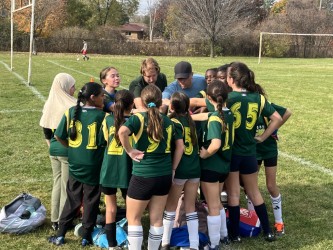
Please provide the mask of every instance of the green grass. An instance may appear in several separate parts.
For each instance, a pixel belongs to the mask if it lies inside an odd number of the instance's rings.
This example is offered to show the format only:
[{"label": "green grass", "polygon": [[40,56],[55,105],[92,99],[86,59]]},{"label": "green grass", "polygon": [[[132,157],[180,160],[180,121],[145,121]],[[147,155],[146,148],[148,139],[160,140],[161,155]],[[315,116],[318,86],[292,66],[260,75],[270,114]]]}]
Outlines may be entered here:
[{"label": "green grass", "polygon": [[[166,74],[170,83],[173,79],[173,67],[179,60],[187,60],[191,62],[195,73],[204,74],[206,69],[234,61],[243,61],[256,73],[256,79],[265,89],[271,102],[290,108],[293,113],[292,117],[279,131],[279,148],[282,153],[279,159],[278,182],[283,198],[283,214],[286,225],[286,235],[272,243],[267,243],[261,238],[246,239],[238,246],[233,246],[234,249],[333,249],[332,227],[333,209],[333,127],[333,95],[332,91],[333,73],[333,59],[279,59],[263,58],[262,63],[258,65],[257,58],[218,57],[213,59],[200,57],[192,58],[164,57],[155,57],[160,64],[162,72]],[[14,55],[14,72],[10,72],[3,64],[10,65],[10,53],[0,53],[0,160],[1,164],[0,187],[0,208],[22,192],[29,192],[40,198],[47,209],[47,222],[36,231],[25,235],[16,235],[0,234],[0,249],[56,249],[44,240],[51,234],[49,218],[50,214],[51,176],[51,168],[48,156],[48,151],[39,122],[44,102],[31,90],[36,90],[46,99],[54,76],[60,72],[67,72],[77,80],[77,90],[93,76],[97,82],[100,69],[112,65],[118,69],[122,78],[122,86],[126,88],[132,79],[139,75],[140,62],[145,57],[90,55],[91,59],[87,62],[81,60],[77,61],[75,54],[41,54],[33,57],[32,86],[28,86],[14,75],[15,72],[27,80],[28,55],[23,53]],[[264,185],[264,175],[260,172],[260,184],[269,212],[271,223],[273,218],[268,194]],[[67,232],[68,243],[60,249],[76,249],[80,242],[71,232]],[[329,170],[324,173],[321,169]]]}]

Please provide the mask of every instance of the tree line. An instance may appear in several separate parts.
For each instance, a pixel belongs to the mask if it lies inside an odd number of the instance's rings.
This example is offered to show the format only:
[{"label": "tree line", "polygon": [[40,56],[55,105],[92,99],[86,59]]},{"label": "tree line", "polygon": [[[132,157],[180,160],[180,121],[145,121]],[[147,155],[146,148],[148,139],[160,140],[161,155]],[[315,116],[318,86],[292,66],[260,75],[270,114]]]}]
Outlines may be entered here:
[{"label": "tree line", "polygon": [[[145,23],[147,27],[146,34],[146,40],[158,44],[168,43],[201,44],[205,47],[206,54],[212,57],[218,55],[248,53],[252,50],[257,51],[260,31],[290,33],[333,34],[333,0],[193,0],[142,0],[147,2],[147,9],[145,15],[137,15],[139,0],[36,0],[34,37],[38,39],[77,39],[110,40],[112,44],[122,43],[125,39],[120,33],[118,27],[128,22]],[[287,56],[318,57],[323,55],[330,56],[333,46],[333,37],[281,37],[277,38],[272,36],[264,39],[263,53],[268,56]],[[10,0],[3,0],[0,4],[0,40],[3,50],[10,42]],[[15,37],[19,37],[29,33],[31,10],[26,9],[15,14]],[[16,0],[16,8],[30,0]]]}]

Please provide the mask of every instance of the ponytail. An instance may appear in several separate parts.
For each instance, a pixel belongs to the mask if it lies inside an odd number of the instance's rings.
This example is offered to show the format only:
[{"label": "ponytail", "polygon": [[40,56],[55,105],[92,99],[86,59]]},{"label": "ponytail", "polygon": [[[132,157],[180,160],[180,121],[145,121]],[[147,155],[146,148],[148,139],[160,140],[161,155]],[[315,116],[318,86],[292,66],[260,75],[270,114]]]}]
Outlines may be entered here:
[{"label": "ponytail", "polygon": [[121,126],[124,124],[125,120],[125,114],[124,116],[125,111],[129,111],[132,107],[134,101],[134,97],[132,93],[131,93],[127,90],[121,90],[116,92],[115,98],[114,111],[113,113],[114,115],[115,135],[114,136],[116,141],[118,145],[122,145],[121,144],[119,137],[118,132]]},{"label": "ponytail", "polygon": [[149,107],[147,113],[148,120],[147,129],[148,136],[156,142],[158,142],[163,139],[163,121],[160,115],[159,110],[156,106],[151,106],[153,107]]},{"label": "ponytail", "polygon": [[72,141],[74,141],[76,138],[77,137],[76,122],[78,119],[79,112],[81,108],[81,105],[80,105],[82,97],[82,91],[80,90],[78,94],[77,104],[76,104],[74,112],[73,123],[70,129],[70,136],[69,136]]}]

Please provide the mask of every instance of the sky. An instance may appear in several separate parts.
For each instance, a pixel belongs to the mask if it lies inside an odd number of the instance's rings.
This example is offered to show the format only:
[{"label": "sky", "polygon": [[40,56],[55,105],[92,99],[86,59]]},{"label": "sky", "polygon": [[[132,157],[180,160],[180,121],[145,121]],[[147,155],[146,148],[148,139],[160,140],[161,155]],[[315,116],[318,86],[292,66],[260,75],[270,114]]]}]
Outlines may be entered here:
[{"label": "sky", "polygon": [[147,0],[140,0],[139,8],[138,10],[138,14],[143,15],[141,14],[145,14],[147,10],[146,11],[147,7]]}]

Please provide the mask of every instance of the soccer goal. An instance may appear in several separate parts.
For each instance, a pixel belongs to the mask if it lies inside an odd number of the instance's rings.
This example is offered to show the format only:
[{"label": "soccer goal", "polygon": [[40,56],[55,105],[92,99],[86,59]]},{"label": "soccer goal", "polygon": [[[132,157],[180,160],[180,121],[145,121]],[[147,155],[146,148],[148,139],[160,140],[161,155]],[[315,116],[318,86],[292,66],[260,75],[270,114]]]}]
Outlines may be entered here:
[{"label": "soccer goal", "polygon": [[31,80],[31,74],[32,54],[33,43],[34,25],[34,18],[35,0],[11,0],[11,70],[13,70],[13,54],[14,26],[14,13],[22,10],[27,8],[31,8],[31,15],[30,36],[30,42],[29,55],[28,76],[28,83],[30,86]]},{"label": "soccer goal", "polygon": [[[260,64],[263,51],[263,47],[265,43],[263,40],[264,35],[267,37],[278,36],[282,38],[278,42],[267,41],[265,49],[274,54],[274,49],[276,54],[278,54],[278,56],[283,57],[283,53],[293,47],[301,48],[305,51],[306,48],[317,48],[318,51],[321,48],[325,48],[328,50],[333,51],[333,34],[313,34],[291,33],[286,33],[264,32],[260,32],[259,49],[258,64]],[[332,57],[333,55],[327,55]]]}]

